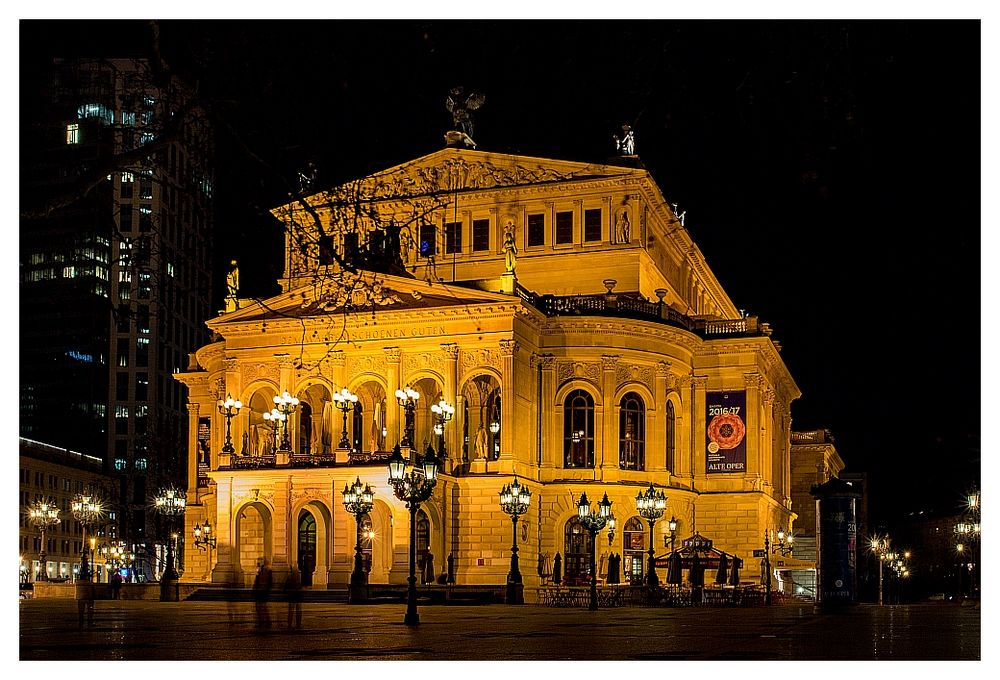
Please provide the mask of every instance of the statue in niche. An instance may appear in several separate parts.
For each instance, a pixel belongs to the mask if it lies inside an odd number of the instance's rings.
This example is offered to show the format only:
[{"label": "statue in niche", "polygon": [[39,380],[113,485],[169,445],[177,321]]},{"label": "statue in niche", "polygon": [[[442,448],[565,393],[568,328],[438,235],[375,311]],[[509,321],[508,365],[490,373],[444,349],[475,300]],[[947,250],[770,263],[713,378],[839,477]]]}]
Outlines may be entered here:
[{"label": "statue in niche", "polygon": [[242,436],[242,442],[241,455],[245,456],[250,455],[250,438],[248,432],[244,432]]},{"label": "statue in niche", "polygon": [[616,227],[617,235],[617,241],[620,243],[630,243],[631,239],[631,227],[628,209],[620,211]]},{"label": "statue in niche", "polygon": [[322,415],[322,426],[321,441],[322,453],[326,454],[330,453],[332,442],[332,428],[334,413],[334,409],[332,401],[323,398]]},{"label": "statue in niche", "polygon": [[477,459],[484,460],[488,458],[488,435],[484,425],[480,423],[477,431],[474,445]]},{"label": "statue in niche", "polygon": [[514,273],[516,266],[517,250],[515,236],[515,229],[513,221],[508,221],[504,229],[504,240],[502,248],[505,256],[505,260],[506,272],[510,273]]}]

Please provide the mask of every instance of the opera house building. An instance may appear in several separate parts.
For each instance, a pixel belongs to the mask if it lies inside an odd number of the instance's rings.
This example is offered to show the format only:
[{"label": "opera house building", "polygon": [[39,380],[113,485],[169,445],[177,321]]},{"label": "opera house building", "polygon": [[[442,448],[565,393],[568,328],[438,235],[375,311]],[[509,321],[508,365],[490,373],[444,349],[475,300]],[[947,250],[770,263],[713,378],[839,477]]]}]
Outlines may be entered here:
[{"label": "opera house building", "polygon": [[[453,146],[339,187],[309,192],[272,211],[285,227],[285,265],[280,294],[265,300],[240,298],[234,270],[225,311],[208,322],[214,340],[193,354],[187,370],[176,375],[189,392],[188,483],[185,537],[208,522],[218,543],[213,551],[185,550],[183,581],[251,584],[260,557],[268,559],[278,579],[295,564],[312,588],[344,587],[350,579],[359,532],[369,583],[405,584],[411,535],[409,511],[388,483],[387,461],[395,445],[413,463],[432,447],[439,460],[438,482],[415,516],[418,573],[435,580],[450,572],[456,584],[504,584],[510,564],[512,529],[516,533],[526,588],[549,581],[558,554],[564,582],[589,578],[592,551],[603,579],[612,554],[625,582],[641,582],[649,564],[650,528],[636,509],[636,496],[651,486],[667,495],[665,515],[653,528],[652,546],[658,557],[669,550],[671,516],[677,543],[696,534],[745,561],[744,580],[756,579],[762,566],[752,557],[767,530],[792,530],[790,405],[800,395],[766,323],[738,311],[657,184],[633,155],[593,164],[485,152]],[[577,505],[582,494],[611,501],[616,530],[592,536],[581,526]],[[515,480],[531,492],[530,505],[514,527],[500,505],[500,490]],[[358,521],[344,507],[342,490],[357,479],[373,491],[373,508]]]}]

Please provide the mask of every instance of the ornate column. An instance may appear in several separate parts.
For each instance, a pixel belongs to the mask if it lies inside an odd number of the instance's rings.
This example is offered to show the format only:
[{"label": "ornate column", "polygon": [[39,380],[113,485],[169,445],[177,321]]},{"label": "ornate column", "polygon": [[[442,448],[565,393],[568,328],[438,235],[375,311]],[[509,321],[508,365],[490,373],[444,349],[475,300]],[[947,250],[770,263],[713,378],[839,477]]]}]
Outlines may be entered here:
[{"label": "ornate column", "polygon": [[515,389],[514,380],[514,363],[515,355],[519,346],[515,340],[511,339],[499,340],[499,352],[501,359],[501,421],[499,471],[513,471],[514,428],[515,430],[514,415]]},{"label": "ornate column", "polygon": [[216,517],[212,518],[217,541],[216,564],[212,572],[211,579],[213,583],[232,584],[235,577],[233,557],[236,553],[235,549],[234,530],[232,512],[232,502],[233,476],[223,477],[216,477]]},{"label": "ornate column", "polygon": [[693,422],[692,441],[692,451],[693,473],[695,478],[704,481],[707,474],[706,470],[707,466],[706,457],[707,450],[706,443],[706,406],[708,377],[693,375],[692,380],[694,395],[692,404]]},{"label": "ornate column", "polygon": [[791,503],[790,490],[790,446],[791,412],[790,403],[781,402],[783,420],[782,421],[784,426],[779,430],[778,451],[779,459],[781,466],[781,471],[782,487],[781,491],[783,504],[785,508],[790,508]]},{"label": "ornate column", "polygon": [[647,422],[647,436],[645,456],[646,469],[653,472],[666,472],[666,411],[667,395],[669,390],[668,383],[670,375],[670,362],[664,360],[658,362],[655,368],[655,387],[654,396],[656,402],[650,410],[653,422]]},{"label": "ornate column", "polygon": [[617,404],[615,403],[616,369],[619,359],[619,355],[602,355],[602,392],[603,416],[600,428],[601,436],[600,446],[596,447],[595,456],[599,459],[595,460],[595,467],[599,466],[602,471],[601,479],[607,478],[605,472],[612,472],[612,479],[616,479],[619,466],[619,452],[615,435],[616,429]]},{"label": "ornate column", "polygon": [[443,390],[443,398],[456,408],[456,413],[451,422],[445,425],[445,440],[449,459],[448,473],[454,467],[455,463],[461,461],[460,428],[461,424],[458,417],[458,407],[457,390],[459,349],[457,343],[441,343],[441,349],[445,355],[443,374],[444,381]]},{"label": "ornate column", "polygon": [[387,364],[386,409],[386,425],[387,433],[385,445],[386,450],[391,450],[393,446],[401,440],[401,436],[399,420],[399,413],[400,409],[396,401],[395,391],[400,388],[400,372],[401,350],[397,347],[384,347]]},{"label": "ornate column", "polygon": [[[336,462],[348,462],[349,451],[338,450],[338,445],[343,427],[339,411],[331,407],[329,421],[323,421],[323,432],[330,432],[331,452],[334,452]],[[346,386],[346,358],[343,350],[334,350],[330,355],[329,359],[332,369],[333,390],[338,391]],[[353,430],[353,418],[348,417],[349,428]]]},{"label": "ornate column", "polygon": [[764,383],[763,378],[758,372],[744,373],[746,396],[746,423],[747,433],[745,439],[746,443],[747,457],[746,467],[744,478],[748,488],[753,489],[760,488],[762,475],[760,437],[760,389]]},{"label": "ornate column", "polygon": [[[292,381],[294,366],[294,362],[291,356],[285,352],[280,354],[275,354],[275,358],[279,368],[279,386],[278,390],[279,394],[292,389]],[[298,409],[286,422],[284,426],[287,429],[293,453],[297,439],[297,428],[294,426],[297,419]],[[277,464],[287,464],[289,453],[279,449],[276,453],[276,460]],[[279,444],[281,435],[279,433]]]},{"label": "ornate column", "polygon": [[759,434],[760,446],[761,471],[763,478],[763,489],[769,492],[773,490],[774,485],[772,460],[773,456],[773,434],[777,426],[774,409],[775,393],[773,389],[768,388],[764,390],[762,401],[764,408],[764,425]]},{"label": "ornate column", "polygon": [[[242,379],[238,361],[233,358],[224,358],[223,363],[225,374],[225,393],[220,397],[224,399],[230,394],[236,399],[242,400]],[[243,435],[245,431],[246,416],[244,411],[248,412],[249,404],[245,404],[239,414],[231,420],[231,433],[234,450],[239,454],[243,453]],[[222,441],[224,441],[225,420],[216,410],[221,426]],[[222,464],[214,460],[215,456],[213,453],[213,463]],[[217,469],[217,465],[213,464],[212,469]]]},{"label": "ornate column", "polygon": [[198,473],[198,437],[199,403],[187,402],[188,419],[188,428],[187,447],[188,451],[187,460],[187,486],[189,498],[187,502],[193,502],[197,493]]},{"label": "ornate column", "polygon": [[555,357],[551,354],[535,355],[535,361],[541,370],[541,402],[535,406],[540,415],[542,431],[541,444],[542,449],[540,453],[542,469],[550,469],[557,467],[562,467],[562,444],[563,438],[556,423],[555,414],[556,364]]}]

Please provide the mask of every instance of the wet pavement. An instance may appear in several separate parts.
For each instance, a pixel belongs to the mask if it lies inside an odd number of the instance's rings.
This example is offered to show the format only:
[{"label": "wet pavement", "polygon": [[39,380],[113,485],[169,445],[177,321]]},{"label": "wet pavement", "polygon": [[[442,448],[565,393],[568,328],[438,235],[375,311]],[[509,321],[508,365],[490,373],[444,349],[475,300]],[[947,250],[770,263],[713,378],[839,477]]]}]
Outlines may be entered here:
[{"label": "wet pavement", "polygon": [[421,606],[419,627],[403,625],[404,606],[303,603],[302,630],[288,630],[285,603],[269,604],[274,627],[267,631],[255,630],[252,603],[194,602],[97,601],[93,628],[78,628],[76,602],[65,598],[20,601],[20,659],[25,660],[573,660],[980,660],[980,609],[945,603],[880,607],[863,604],[842,614],[816,615],[808,604],[788,604],[766,608],[609,609],[594,611],[523,606]]}]

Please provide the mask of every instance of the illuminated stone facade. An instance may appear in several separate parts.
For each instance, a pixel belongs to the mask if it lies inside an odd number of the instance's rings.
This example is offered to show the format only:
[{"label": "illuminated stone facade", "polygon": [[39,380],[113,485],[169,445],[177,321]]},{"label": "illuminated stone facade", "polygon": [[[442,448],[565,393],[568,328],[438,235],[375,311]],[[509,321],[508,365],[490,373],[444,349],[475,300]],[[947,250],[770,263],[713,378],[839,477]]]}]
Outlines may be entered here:
[{"label": "illuminated stone facade", "polygon": [[[314,587],[347,584],[354,551],[356,522],[343,508],[340,490],[357,477],[374,488],[370,582],[403,583],[407,574],[408,514],[387,483],[386,453],[402,435],[403,414],[392,395],[408,384],[422,394],[415,413],[415,444],[439,446],[429,407],[443,397],[457,408],[445,430],[447,462],[416,531],[421,560],[430,551],[436,575],[445,572],[451,554],[458,584],[501,584],[508,572],[512,526],[498,505],[500,489],[515,475],[532,493],[531,509],[518,522],[521,568],[527,587],[538,585],[559,553],[565,576],[584,575],[589,541],[575,526],[576,503],[583,491],[595,502],[608,493],[618,525],[613,543],[598,535],[598,557],[621,553],[626,577],[640,578],[648,545],[648,524],[638,523],[634,497],[652,483],[668,494],[666,517],[656,525],[655,548],[663,554],[667,518],[679,519],[678,541],[697,531],[723,550],[745,558],[745,578],[753,578],[764,529],[791,524],[790,405],[800,394],[765,323],[740,315],[646,170],[622,164],[592,165],[449,148],[273,212],[287,227],[286,268],[280,295],[265,301],[240,300],[237,309],[209,322],[217,341],[198,350],[187,372],[176,376],[189,387],[188,542],[195,524],[210,519],[218,539],[217,552],[187,551],[184,579],[251,582],[257,557],[268,556],[278,574],[299,562]],[[330,253],[351,254],[381,224],[401,224],[402,272],[349,274]],[[277,451],[264,414],[284,390],[301,399],[289,427],[293,454]],[[344,386],[360,396],[361,413],[346,418],[349,451],[336,448],[345,422],[329,399]],[[226,426],[215,402],[229,394],[245,407],[231,422],[235,455],[223,454]],[[517,257],[503,248],[506,230],[513,229]],[[352,221],[343,216],[351,203],[368,207]]]}]

